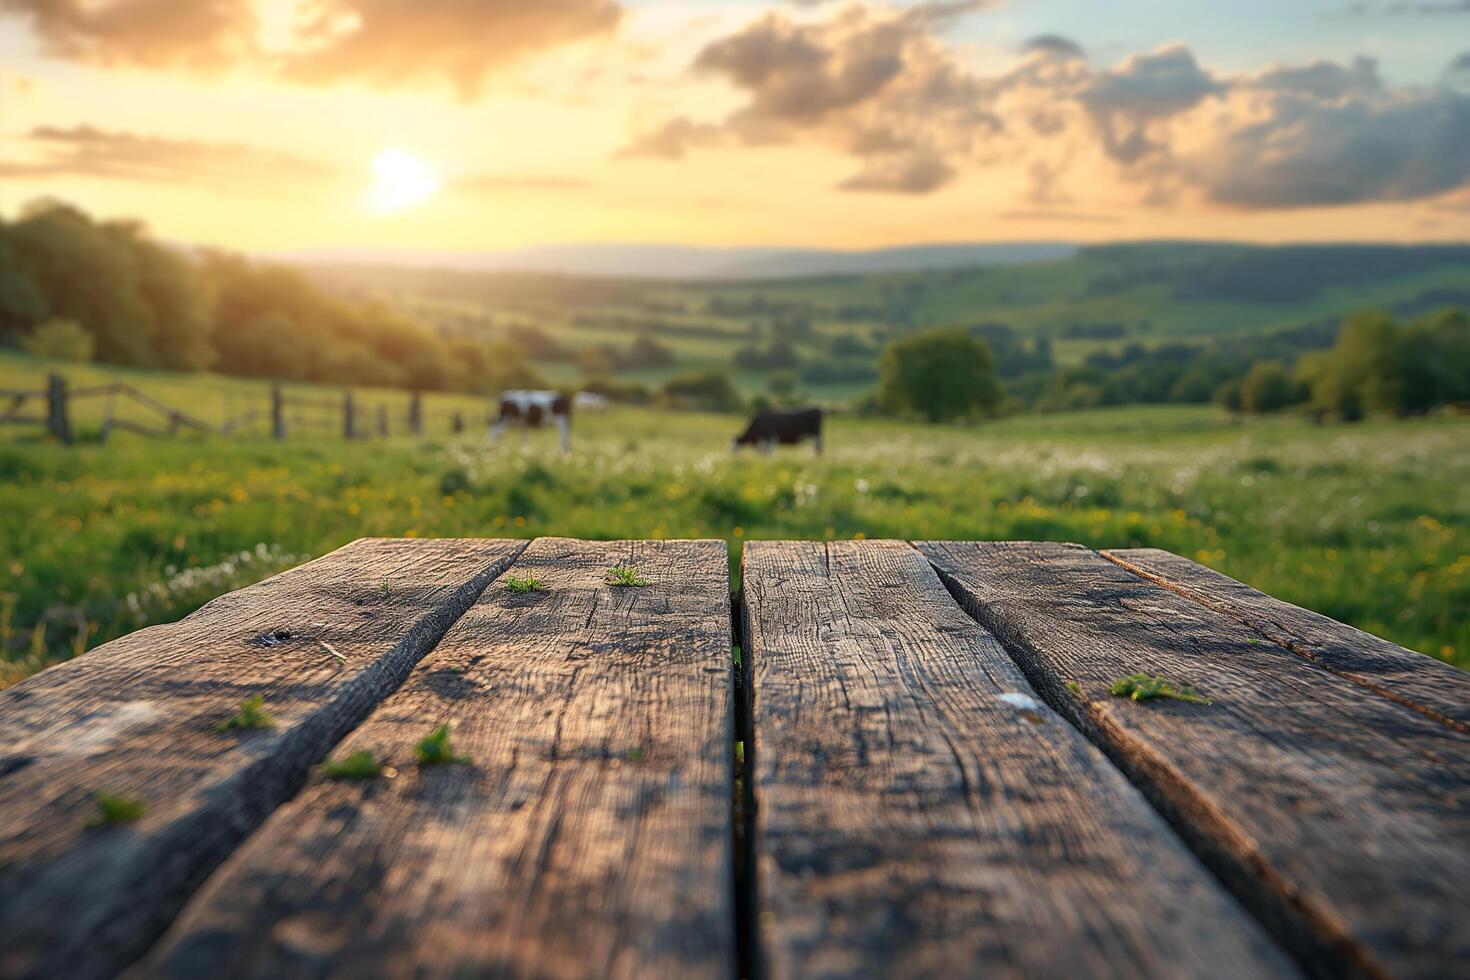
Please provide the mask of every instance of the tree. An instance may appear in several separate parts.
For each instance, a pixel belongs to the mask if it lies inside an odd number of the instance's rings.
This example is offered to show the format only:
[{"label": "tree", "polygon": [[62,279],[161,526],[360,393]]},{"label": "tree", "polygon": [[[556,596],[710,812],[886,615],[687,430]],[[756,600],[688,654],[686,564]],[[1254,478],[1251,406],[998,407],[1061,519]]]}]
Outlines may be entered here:
[{"label": "tree", "polygon": [[1387,312],[1367,312],[1354,315],[1344,323],[1334,346],[1328,351],[1304,360],[1300,372],[1311,392],[1311,401],[1318,411],[1352,421],[1370,410],[1400,416],[1424,413],[1433,407],[1470,398],[1470,319],[1464,311],[1448,310],[1399,326]]},{"label": "tree", "polygon": [[0,223],[0,239],[0,337],[21,332],[44,319],[48,311],[47,299],[22,266],[20,258],[8,241],[7,229]]},{"label": "tree", "polygon": [[1229,379],[1220,384],[1214,394],[1214,400],[1229,412],[1233,414],[1239,413],[1243,409],[1242,384],[1239,379]]},{"label": "tree", "polygon": [[627,365],[639,367],[663,367],[672,365],[676,359],[673,350],[647,335],[640,335],[631,345],[625,359]]},{"label": "tree", "polygon": [[1171,387],[1168,400],[1175,402],[1196,403],[1205,403],[1209,401],[1214,387],[1214,382],[1208,373],[1202,369],[1196,368],[1183,372]]},{"label": "tree", "polygon": [[877,399],[881,408],[892,413],[917,413],[932,423],[968,417],[993,410],[1001,402],[1002,392],[995,376],[995,360],[987,345],[959,328],[938,328],[921,332],[889,344],[882,355]]},{"label": "tree", "polygon": [[45,297],[51,316],[77,321],[95,338],[97,357],[104,362],[147,366],[153,363],[151,340],[154,329],[153,317],[140,288],[136,258],[119,227],[98,225],[78,209],[50,201],[29,207],[21,219],[9,228],[10,243],[23,269]]},{"label": "tree", "polygon": [[90,362],[95,354],[95,344],[91,335],[79,324],[71,320],[53,319],[44,323],[32,334],[20,340],[22,348],[35,356],[67,361]]},{"label": "tree", "polygon": [[1298,388],[1287,369],[1278,361],[1259,361],[1253,364],[1240,385],[1240,404],[1244,411],[1257,414],[1279,411],[1301,400],[1298,394]]},{"label": "tree", "polygon": [[151,312],[153,325],[151,344],[155,363],[166,368],[181,370],[201,370],[213,365],[216,353],[212,340],[214,325],[213,297],[192,265],[176,253],[145,239],[133,237],[130,244],[136,256],[140,290]]}]

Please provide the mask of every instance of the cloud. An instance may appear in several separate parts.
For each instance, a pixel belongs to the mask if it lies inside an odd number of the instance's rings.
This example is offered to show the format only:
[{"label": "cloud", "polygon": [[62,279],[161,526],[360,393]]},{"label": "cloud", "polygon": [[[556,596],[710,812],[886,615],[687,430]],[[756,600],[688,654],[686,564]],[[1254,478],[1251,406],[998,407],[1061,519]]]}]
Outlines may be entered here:
[{"label": "cloud", "polygon": [[1097,74],[1078,94],[1078,101],[1091,115],[1098,126],[1109,154],[1124,163],[1131,164],[1151,155],[1167,152],[1167,143],[1149,137],[1149,126],[1193,109],[1205,99],[1222,93],[1225,89],[1212,75],[1200,68],[1192,52],[1181,46],[1173,46],[1148,54],[1133,56],[1118,68]]},{"label": "cloud", "polygon": [[694,61],[693,72],[726,81],[742,99],[737,108],[718,121],[677,115],[636,138],[622,153],[675,160],[702,147],[795,144],[822,146],[854,161],[857,172],[835,182],[842,190],[916,194],[937,193],[966,173],[993,170],[1030,177],[1021,200],[1050,209],[1077,199],[1068,186],[1074,166],[1087,166],[1089,184],[1104,182],[1135,192],[1139,204],[1156,207],[1186,197],[1238,209],[1283,209],[1436,199],[1470,186],[1470,52],[1453,61],[1439,86],[1393,88],[1385,84],[1373,58],[1272,66],[1254,73],[1227,74],[1201,64],[1189,47],[1174,45],[1129,57],[1111,68],[1092,67],[1078,42],[1058,35],[1037,35],[1023,45],[1023,60],[1004,72],[985,74],[939,37],[945,22],[977,5],[929,5],[905,10],[859,2],[814,18],[770,12],[706,46]]},{"label": "cloud", "polygon": [[300,49],[285,58],[284,69],[287,77],[314,84],[356,80],[383,89],[434,87],[448,83],[466,100],[478,97],[490,73],[542,49],[609,33],[618,25],[622,10],[614,0],[309,0],[295,38]]},{"label": "cloud", "polygon": [[106,65],[132,65],[153,68],[176,67],[211,70],[227,67],[254,51],[258,25],[251,0],[0,0],[0,11],[18,14],[28,20],[49,54],[66,59]]},{"label": "cloud", "polygon": [[82,177],[206,185],[220,190],[271,188],[318,183],[338,175],[336,168],[290,155],[241,144],[205,142],[106,130],[86,125],[67,128],[43,126],[32,129],[25,139],[41,153],[39,161],[0,161],[0,177],[39,179]]},{"label": "cloud", "polygon": [[1445,84],[1450,87],[1470,90],[1470,50],[1458,55],[1447,67],[1444,76]]},{"label": "cloud", "polygon": [[1456,190],[1470,181],[1470,96],[1441,90],[1325,100],[1290,92],[1273,95],[1264,118],[1227,130],[1201,160],[1199,181],[1210,201],[1250,208],[1290,208],[1345,205],[1374,201],[1408,201],[1426,199]]},{"label": "cloud", "polygon": [[872,191],[923,194],[937,189],[952,181],[956,172],[938,153],[928,149],[911,149],[899,154],[871,158],[862,171],[838,184],[840,189],[852,191]]},{"label": "cloud", "polygon": [[1470,0],[1432,0],[1428,2],[1354,3],[1348,9],[1350,13],[1362,15],[1434,15],[1470,13]]},{"label": "cloud", "polygon": [[725,80],[746,97],[743,105],[718,123],[677,116],[636,137],[620,154],[678,159],[693,148],[724,143],[767,145],[815,141],[859,159],[859,171],[837,185],[846,190],[927,193],[946,185],[957,173],[952,163],[999,124],[982,106],[976,77],[960,68],[936,34],[961,15],[993,5],[987,0],[953,3],[927,3],[900,11],[855,3],[817,22],[800,22],[774,11],[707,45],[692,62],[693,73]]},{"label": "cloud", "polygon": [[1060,58],[1085,58],[1085,51],[1079,43],[1061,35],[1050,33],[1031,37],[1021,46],[1024,53],[1037,53]]},{"label": "cloud", "polygon": [[51,56],[87,63],[212,71],[243,66],[308,84],[358,82],[382,89],[452,87],[464,100],[477,97],[491,74],[538,51],[613,32],[622,17],[618,0],[282,0],[295,17],[285,46],[266,51],[260,43],[259,0],[0,0],[0,11],[25,17]]},{"label": "cloud", "polygon": [[1262,88],[1331,100],[1352,96],[1374,95],[1384,90],[1375,59],[1358,56],[1349,67],[1325,61],[1318,61],[1304,66],[1272,68],[1256,77],[1254,84]]},{"label": "cloud", "polygon": [[675,116],[657,127],[636,137],[617,154],[621,157],[657,157],[669,160],[682,159],[688,150],[700,146],[710,146],[726,141],[726,133],[720,125],[697,122],[686,116]]}]

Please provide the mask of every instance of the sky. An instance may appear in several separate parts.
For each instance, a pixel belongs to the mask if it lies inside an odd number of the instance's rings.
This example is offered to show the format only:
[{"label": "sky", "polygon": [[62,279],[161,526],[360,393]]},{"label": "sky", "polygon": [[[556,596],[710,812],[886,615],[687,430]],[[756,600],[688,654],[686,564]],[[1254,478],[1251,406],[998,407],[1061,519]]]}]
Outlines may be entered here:
[{"label": "sky", "polygon": [[161,238],[261,252],[357,247],[392,254],[469,252],[556,243],[621,242],[869,248],[910,243],[1198,238],[1261,241],[1461,241],[1470,239],[1470,0],[892,0],[681,0],[0,0],[0,213],[12,218],[34,198],[61,198],[102,216],[142,218]]}]

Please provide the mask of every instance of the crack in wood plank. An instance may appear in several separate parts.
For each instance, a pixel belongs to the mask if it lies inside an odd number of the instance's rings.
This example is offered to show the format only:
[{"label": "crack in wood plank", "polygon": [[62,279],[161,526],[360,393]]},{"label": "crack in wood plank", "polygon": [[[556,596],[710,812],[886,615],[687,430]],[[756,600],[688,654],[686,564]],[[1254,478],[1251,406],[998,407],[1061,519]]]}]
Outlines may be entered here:
[{"label": "crack in wood plank", "polygon": [[[545,588],[534,603],[492,585],[404,684],[344,741],[338,752],[369,750],[399,770],[397,779],[345,784],[318,777],[275,816],[213,876],[140,970],[142,977],[194,977],[226,967],[231,976],[281,977],[321,975],[611,977],[731,976],[737,960],[732,900],[732,677],[728,563],[723,542],[586,542],[542,538],[516,560],[510,574],[540,578]],[[412,743],[441,722],[450,724],[453,749],[469,761],[424,769],[413,762]],[[604,582],[607,567],[637,562],[649,586],[619,589]],[[445,670],[463,671],[465,694],[450,698],[430,680]]]},{"label": "crack in wood plank", "polygon": [[771,977],[861,975],[1141,976],[1163,977],[1292,976],[1294,968],[1103,754],[1041,701],[1002,647],[959,608],[923,557],[901,542],[749,542],[742,574],[743,657],[753,673],[752,729],[759,938],[765,965]]}]

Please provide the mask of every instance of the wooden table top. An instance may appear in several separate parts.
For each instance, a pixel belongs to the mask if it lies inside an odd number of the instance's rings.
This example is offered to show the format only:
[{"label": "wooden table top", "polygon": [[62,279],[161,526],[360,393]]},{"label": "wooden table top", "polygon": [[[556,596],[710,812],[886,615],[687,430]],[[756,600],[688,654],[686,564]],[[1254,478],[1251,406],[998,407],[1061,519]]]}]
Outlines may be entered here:
[{"label": "wooden table top", "polygon": [[[724,542],[539,540],[367,539],[208,604],[181,622],[144,629],[0,692],[0,977],[233,976],[811,977],[816,976],[1447,977],[1470,969],[1470,674],[1273,598],[1169,553],[1028,542],[766,541],[745,544],[735,600]],[[1183,698],[1131,698],[1139,674],[1166,678]]]}]

